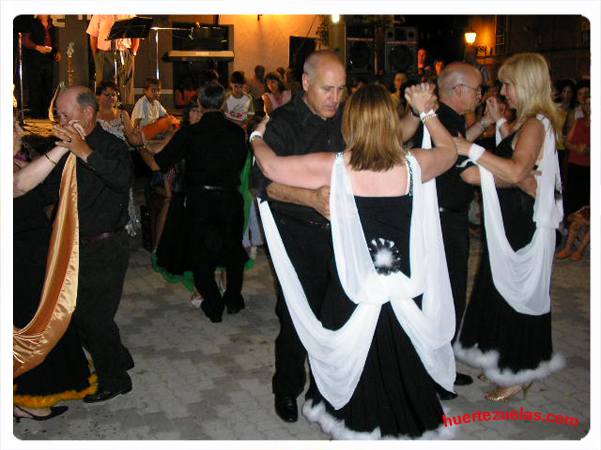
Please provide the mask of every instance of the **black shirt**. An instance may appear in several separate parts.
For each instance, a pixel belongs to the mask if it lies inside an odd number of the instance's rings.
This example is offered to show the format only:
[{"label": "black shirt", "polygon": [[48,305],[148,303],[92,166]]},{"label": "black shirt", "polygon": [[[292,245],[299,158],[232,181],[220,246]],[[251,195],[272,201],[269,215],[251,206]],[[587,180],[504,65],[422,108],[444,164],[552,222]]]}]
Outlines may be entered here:
[{"label": "black shirt", "polygon": [[235,188],[240,185],[240,174],[245,162],[247,154],[247,148],[245,140],[245,134],[242,128],[226,119],[222,112],[217,111],[204,113],[200,121],[193,125],[180,129],[162,151],[155,155],[155,160],[162,170],[166,170],[185,157],[186,177],[186,190],[191,193],[203,185],[218,186],[228,188]]},{"label": "black shirt", "polygon": [[[436,177],[436,182],[439,206],[451,210],[467,210],[473,197],[473,187],[462,180],[461,174],[466,168],[472,166],[464,162],[469,158],[460,155],[456,161],[454,166],[444,173]],[[457,136],[460,134],[465,137],[466,131],[465,119],[444,103],[440,103],[437,113],[439,119],[442,124],[452,136]],[[416,147],[420,146],[422,142],[423,132],[423,124],[421,124],[418,129],[413,139]]]},{"label": "black shirt", "polygon": [[[319,152],[342,152],[345,146],[341,131],[342,106],[339,107],[334,117],[325,120],[311,111],[303,99],[304,93],[298,93],[292,101],[277,109],[273,112],[268,123],[264,138],[265,142],[280,156],[297,155]],[[326,219],[311,208],[272,200],[271,204],[273,209],[281,212],[308,220],[321,221]],[[266,182],[263,187],[266,187],[269,181],[263,177]],[[266,194],[263,190],[262,197],[266,199]]]},{"label": "black shirt", "polygon": [[[122,140],[105,131],[97,124],[93,131],[86,137],[85,141],[93,151],[86,163],[78,157],[76,169],[78,192],[78,207],[80,234],[81,237],[88,237],[118,230],[128,222],[128,212],[129,190],[132,179],[130,154],[126,145]],[[49,203],[54,203],[58,201],[61,178],[68,152],[59,162],[43,184],[44,192]]]},{"label": "black shirt", "polygon": [[[24,39],[29,38],[29,41],[33,44],[43,46],[48,45],[52,47],[52,52],[45,54],[43,54],[32,48],[28,48],[24,43],[23,47],[23,55],[25,59],[38,62],[45,61],[54,61],[58,48],[58,35],[56,27],[52,24],[52,20],[49,18],[49,25],[47,31],[39,19],[33,17],[27,28],[24,32]],[[48,40],[46,34],[46,33],[48,33]]]}]

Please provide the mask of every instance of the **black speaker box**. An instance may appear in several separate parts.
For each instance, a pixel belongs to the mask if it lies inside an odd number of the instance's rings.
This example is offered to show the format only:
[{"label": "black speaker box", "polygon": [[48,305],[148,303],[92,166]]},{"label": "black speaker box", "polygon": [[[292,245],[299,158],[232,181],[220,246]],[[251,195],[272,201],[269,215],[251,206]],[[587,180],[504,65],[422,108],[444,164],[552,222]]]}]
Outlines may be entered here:
[{"label": "black speaker box", "polygon": [[417,37],[418,35],[416,27],[395,27],[385,29],[385,71],[389,73],[394,73],[398,71],[406,72],[410,77],[417,73]]}]

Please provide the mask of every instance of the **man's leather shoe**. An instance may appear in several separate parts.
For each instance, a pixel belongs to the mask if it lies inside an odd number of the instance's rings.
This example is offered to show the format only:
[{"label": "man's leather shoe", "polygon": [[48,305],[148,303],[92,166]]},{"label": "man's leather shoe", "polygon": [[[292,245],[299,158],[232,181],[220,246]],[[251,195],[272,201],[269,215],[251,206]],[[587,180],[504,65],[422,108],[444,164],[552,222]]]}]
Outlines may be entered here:
[{"label": "man's leather shoe", "polygon": [[277,414],[283,421],[288,422],[296,422],[298,419],[298,409],[296,399],[290,396],[275,396],[275,410]]},{"label": "man's leather shoe", "polygon": [[84,397],[83,400],[86,403],[93,403],[102,402],[113,398],[118,395],[122,394],[126,394],[132,390],[132,385],[126,385],[126,386],[112,390],[100,388],[95,394],[90,394]]},{"label": "man's leather shoe", "polygon": [[456,374],[456,378],[454,384],[455,385],[460,386],[469,385],[473,383],[473,380],[471,376],[457,372]]},{"label": "man's leather shoe", "polygon": [[455,399],[458,395],[455,393],[448,391],[437,384],[435,387],[440,400],[450,400]]}]

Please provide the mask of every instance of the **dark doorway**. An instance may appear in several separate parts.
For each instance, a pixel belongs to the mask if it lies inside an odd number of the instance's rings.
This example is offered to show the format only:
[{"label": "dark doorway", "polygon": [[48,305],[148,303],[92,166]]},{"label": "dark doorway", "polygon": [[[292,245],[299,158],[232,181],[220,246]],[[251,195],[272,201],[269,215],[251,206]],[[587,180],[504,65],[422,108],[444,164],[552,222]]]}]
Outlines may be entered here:
[{"label": "dark doorway", "polygon": [[298,37],[291,36],[289,42],[289,66],[294,69],[295,80],[300,81],[303,70],[303,66],[306,59],[316,48],[316,40],[312,38]]}]

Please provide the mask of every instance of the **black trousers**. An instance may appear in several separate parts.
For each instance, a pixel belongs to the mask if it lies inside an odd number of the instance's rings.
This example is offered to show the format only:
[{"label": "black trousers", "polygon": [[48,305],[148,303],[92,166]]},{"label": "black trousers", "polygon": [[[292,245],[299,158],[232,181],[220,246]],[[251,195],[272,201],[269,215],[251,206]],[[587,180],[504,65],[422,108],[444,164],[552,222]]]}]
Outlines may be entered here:
[{"label": "black trousers", "polygon": [[132,383],[126,371],[133,363],[130,353],[122,344],[118,327],[114,319],[120,303],[129,257],[129,245],[127,232],[123,230],[109,238],[80,245],[80,261],[77,305],[73,315],[73,319],[83,344],[87,349],[92,357],[98,379],[98,383],[101,388],[114,389]]},{"label": "black trousers", "polygon": [[[331,276],[328,267],[333,254],[330,228],[329,223],[312,223],[282,214],[274,211],[274,218],[287,252],[299,278],[311,308],[319,320],[321,306],[329,284]],[[280,331],[275,342],[275,372],[272,382],[273,393],[279,396],[290,396],[295,398],[303,392],[306,379],[305,369],[306,351],[297,334],[278,282],[277,293],[276,314],[280,322]]]},{"label": "black trousers", "polygon": [[469,229],[468,212],[458,212],[444,211],[440,213],[441,224],[443,241],[453,298],[455,310],[456,327],[452,342],[454,342],[460,329],[461,322],[466,306],[466,297],[468,270],[469,248]]},{"label": "black trousers", "polygon": [[570,214],[576,211],[582,207],[590,204],[591,193],[590,192],[590,166],[582,166],[570,163],[568,165],[567,188],[566,190],[567,196],[565,203],[565,207],[564,216],[566,217]]},{"label": "black trousers", "polygon": [[[242,245],[243,225],[244,225],[243,198],[237,190],[202,190],[189,193],[187,200],[188,228],[188,250],[187,260],[193,272],[195,287],[204,299],[203,309],[219,315],[225,306],[239,308],[244,306],[242,292],[244,266],[248,257]],[[215,281],[215,271],[218,266],[223,266],[226,271],[226,290],[222,296]]]},{"label": "black trousers", "polygon": [[54,62],[46,58],[28,61],[24,69],[29,98],[28,106],[30,110],[31,117],[38,118],[48,118],[48,110],[53,94],[53,80]]}]

